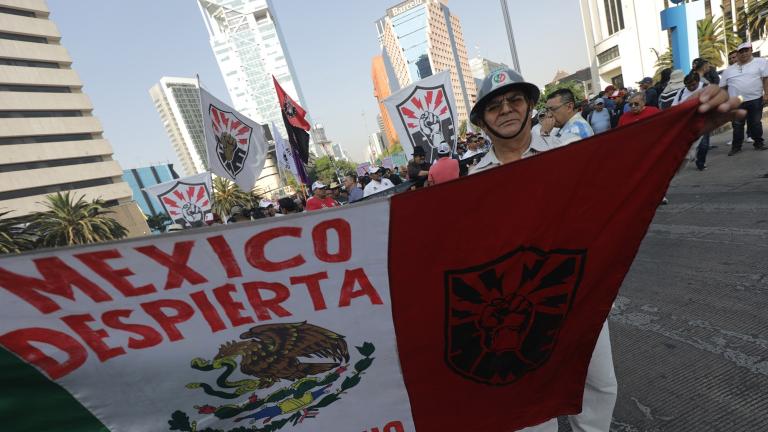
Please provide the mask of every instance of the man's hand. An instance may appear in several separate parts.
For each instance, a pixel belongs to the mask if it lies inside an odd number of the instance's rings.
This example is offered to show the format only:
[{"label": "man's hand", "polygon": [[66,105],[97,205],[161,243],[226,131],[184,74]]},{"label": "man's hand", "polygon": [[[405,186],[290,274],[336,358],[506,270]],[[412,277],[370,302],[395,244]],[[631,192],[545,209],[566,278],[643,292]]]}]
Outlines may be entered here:
[{"label": "man's hand", "polygon": [[699,95],[700,107],[699,105],[698,112],[705,115],[705,128],[704,132],[710,132],[726,122],[744,118],[746,114],[745,110],[739,108],[743,100],[739,97],[729,97],[727,92],[716,85],[710,85],[702,89]]},{"label": "man's hand", "polygon": [[555,119],[552,117],[546,117],[540,121],[541,127],[541,133],[543,136],[547,136],[551,132],[555,125]]}]

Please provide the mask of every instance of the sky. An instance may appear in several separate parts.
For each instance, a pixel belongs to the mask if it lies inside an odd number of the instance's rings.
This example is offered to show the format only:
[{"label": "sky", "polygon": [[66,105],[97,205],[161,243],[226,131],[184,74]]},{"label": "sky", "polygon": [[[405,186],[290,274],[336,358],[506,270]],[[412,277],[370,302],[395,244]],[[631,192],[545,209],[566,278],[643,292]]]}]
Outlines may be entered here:
[{"label": "sky", "polygon": [[[95,116],[103,123],[105,137],[111,142],[117,159],[124,169],[169,162],[180,168],[170,141],[147,91],[164,76],[200,77],[203,86],[228,104],[230,99],[210,45],[207,33],[196,0],[48,0],[51,16],[62,34],[62,40],[84,85],[83,91],[93,100]],[[354,161],[363,161],[369,135],[379,130],[375,119],[379,109],[374,98],[371,76],[371,59],[380,52],[374,21],[386,14],[386,9],[398,3],[394,0],[273,0],[276,15],[305,98],[305,105],[313,121],[324,125],[329,139],[340,144]],[[518,0],[508,0],[522,72],[526,79],[541,86],[552,80],[558,70],[573,72],[589,65],[578,4],[576,0],[539,0],[534,4],[520,9]],[[459,17],[469,57],[480,55],[494,61],[512,64],[499,0],[448,0],[451,13]]]}]

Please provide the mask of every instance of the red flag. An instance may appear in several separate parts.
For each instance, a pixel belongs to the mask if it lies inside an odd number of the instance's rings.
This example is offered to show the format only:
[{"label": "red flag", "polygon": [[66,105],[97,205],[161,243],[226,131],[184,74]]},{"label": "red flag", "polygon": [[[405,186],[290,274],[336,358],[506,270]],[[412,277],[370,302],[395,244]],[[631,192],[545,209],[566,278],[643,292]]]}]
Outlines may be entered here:
[{"label": "red flag", "polygon": [[310,130],[310,125],[305,118],[306,114],[305,110],[288,95],[280,85],[276,78],[273,75],[273,80],[278,97],[281,109],[286,115],[289,123],[294,126],[302,129],[306,131]]},{"label": "red flag", "polygon": [[[278,97],[281,111],[289,142],[295,154],[297,152],[301,162],[306,165],[309,160],[309,135],[306,131],[310,130],[310,125],[306,119],[306,111],[294,101],[284,90],[273,75],[273,81]],[[301,180],[308,185],[308,179],[305,174]]]},{"label": "red flag", "polygon": [[[389,263],[394,319],[402,368],[411,403],[416,429],[420,432],[455,430],[498,432],[534,425],[556,416],[579,413],[588,364],[603,322],[671,179],[704,124],[692,102],[650,119],[458,181],[392,197]],[[413,222],[413,215],[435,215],[428,231]],[[456,197],[461,197],[461,211],[456,211]]]}]

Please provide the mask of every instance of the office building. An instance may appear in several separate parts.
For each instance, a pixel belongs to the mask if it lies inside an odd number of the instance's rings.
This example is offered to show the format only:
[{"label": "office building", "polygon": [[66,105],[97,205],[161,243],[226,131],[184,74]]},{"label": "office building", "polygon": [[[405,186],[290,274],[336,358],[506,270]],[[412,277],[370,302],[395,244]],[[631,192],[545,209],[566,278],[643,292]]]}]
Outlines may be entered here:
[{"label": "office building", "polygon": [[389,63],[394,74],[389,79],[398,89],[442,71],[450,70],[452,88],[457,104],[457,116],[459,122],[467,120],[477,93],[469,62],[459,19],[450,13],[446,0],[410,0],[394,6],[387,10],[387,14],[376,22],[378,38],[383,49],[385,67]]},{"label": "office building", "polygon": [[478,80],[482,80],[493,71],[500,69],[505,69],[509,68],[506,64],[493,61],[479,56],[469,59],[469,63],[473,77]]},{"label": "office building", "polygon": [[197,0],[210,38],[210,42],[230,96],[234,108],[249,118],[259,123],[268,125],[273,123],[279,128],[282,135],[286,136],[278,100],[272,79],[274,75],[282,87],[297,103],[306,109],[306,104],[280,30],[279,24],[269,0]]},{"label": "office building", "polygon": [[131,189],[122,179],[123,170],[114,158],[112,147],[104,137],[102,125],[93,114],[93,106],[88,96],[83,93],[83,84],[72,66],[72,60],[61,42],[61,34],[49,16],[50,12],[44,0],[0,0],[0,210],[13,212],[8,216],[17,216],[45,210],[41,203],[47,195],[71,190],[76,198],[83,196],[88,200],[100,198],[113,208],[115,218],[128,228],[131,236],[147,233],[146,223],[132,199]]},{"label": "office building", "polygon": [[157,198],[145,192],[144,188],[171,181],[180,177],[174,169],[172,164],[163,164],[124,170],[123,173],[123,179],[131,188],[134,200],[145,215],[150,216],[155,216],[159,214],[165,214],[164,208]]},{"label": "office building", "polygon": [[379,124],[380,130],[384,135],[387,145],[393,145],[397,140],[397,135],[390,116],[383,102],[386,99],[392,94],[392,87],[389,78],[390,75],[394,76],[393,72],[388,75],[385,63],[385,55],[377,55],[372,60],[372,79],[374,91],[374,96],[377,101],[380,113],[377,116],[377,121]]},{"label": "office building", "polygon": [[184,175],[188,176],[207,171],[207,158],[200,106],[199,91],[197,80],[192,78],[162,77],[160,82],[150,89],[149,93],[164,125],[178,159],[181,164]]}]

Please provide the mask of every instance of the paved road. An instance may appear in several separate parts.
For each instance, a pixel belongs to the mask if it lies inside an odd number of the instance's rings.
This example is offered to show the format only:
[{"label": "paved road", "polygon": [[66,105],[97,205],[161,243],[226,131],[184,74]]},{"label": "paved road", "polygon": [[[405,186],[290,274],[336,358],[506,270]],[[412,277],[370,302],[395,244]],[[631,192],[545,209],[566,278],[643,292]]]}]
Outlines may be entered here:
[{"label": "paved road", "polygon": [[[713,138],[707,171],[699,172],[691,164],[676,177],[668,191],[669,205],[661,206],[621,289],[610,318],[610,326],[619,391],[612,429],[617,432],[696,431],[768,432],[768,177],[768,151],[756,152],[747,144],[741,154],[727,158],[729,132]],[[561,418],[561,431],[571,430]]]}]

